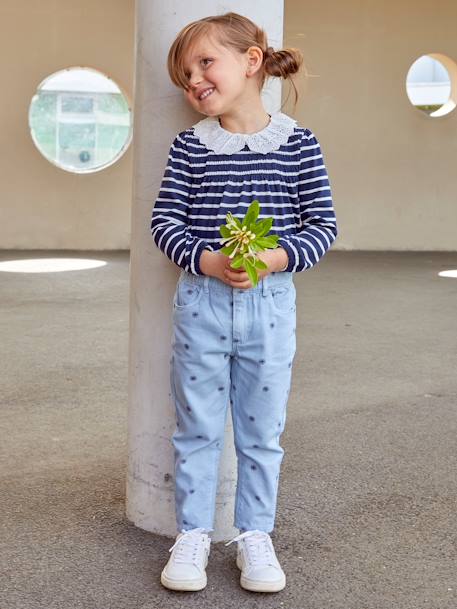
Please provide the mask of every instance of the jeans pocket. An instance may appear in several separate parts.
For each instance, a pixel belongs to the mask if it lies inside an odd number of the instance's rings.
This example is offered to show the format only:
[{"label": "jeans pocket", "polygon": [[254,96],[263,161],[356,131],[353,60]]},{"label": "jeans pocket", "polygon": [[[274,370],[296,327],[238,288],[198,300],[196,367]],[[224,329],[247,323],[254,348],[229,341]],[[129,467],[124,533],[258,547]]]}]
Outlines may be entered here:
[{"label": "jeans pocket", "polygon": [[184,309],[191,308],[197,305],[201,298],[204,288],[202,284],[194,283],[183,281],[178,281],[174,295],[173,304],[176,309]]},{"label": "jeans pocket", "polygon": [[272,288],[270,292],[270,297],[273,309],[278,312],[283,313],[290,313],[295,311],[296,291],[295,285],[292,283],[288,285],[282,285]]}]

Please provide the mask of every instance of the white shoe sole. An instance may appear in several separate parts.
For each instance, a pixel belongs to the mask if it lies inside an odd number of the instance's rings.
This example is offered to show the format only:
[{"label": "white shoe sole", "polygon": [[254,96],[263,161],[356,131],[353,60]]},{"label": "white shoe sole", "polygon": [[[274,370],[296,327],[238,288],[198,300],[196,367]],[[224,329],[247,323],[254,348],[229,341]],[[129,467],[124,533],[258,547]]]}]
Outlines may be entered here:
[{"label": "white shoe sole", "polygon": [[182,580],[172,579],[168,578],[166,574],[162,570],[161,577],[161,583],[167,588],[172,590],[187,591],[197,591],[205,588],[207,584],[207,578],[205,573],[200,579],[186,580]]},{"label": "white shoe sole", "polygon": [[[240,585],[245,589],[250,591],[263,592],[276,592],[281,590],[285,588],[286,584],[286,579],[285,575],[280,579],[276,581],[267,581],[251,580],[241,574],[240,581]],[[236,564],[241,571],[242,569],[241,562],[237,559]]]}]

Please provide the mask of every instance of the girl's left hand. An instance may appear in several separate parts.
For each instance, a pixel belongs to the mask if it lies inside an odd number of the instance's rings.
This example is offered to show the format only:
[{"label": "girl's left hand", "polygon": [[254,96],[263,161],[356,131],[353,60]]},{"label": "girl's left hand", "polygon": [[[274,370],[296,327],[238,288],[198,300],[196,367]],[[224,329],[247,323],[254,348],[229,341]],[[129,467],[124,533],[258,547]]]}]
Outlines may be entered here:
[{"label": "girl's left hand", "polygon": [[[232,260],[231,258],[227,257],[226,267],[224,272],[229,282],[233,287],[241,289],[248,289],[254,287],[248,275],[243,266],[239,267],[237,270],[230,267]],[[257,272],[259,280],[275,270],[274,265],[275,257],[274,250],[270,249],[258,253],[256,256],[268,265],[268,269],[257,269]]]}]

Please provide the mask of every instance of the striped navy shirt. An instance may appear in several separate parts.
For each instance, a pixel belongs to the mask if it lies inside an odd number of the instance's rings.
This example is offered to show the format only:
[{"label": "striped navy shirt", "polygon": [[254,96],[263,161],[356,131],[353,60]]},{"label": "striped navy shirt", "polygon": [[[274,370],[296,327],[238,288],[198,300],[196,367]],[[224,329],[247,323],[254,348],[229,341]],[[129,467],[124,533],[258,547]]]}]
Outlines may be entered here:
[{"label": "striped navy shirt", "polygon": [[170,260],[186,271],[198,275],[203,275],[200,266],[200,257],[204,249],[215,251],[223,247],[219,226],[225,223],[228,210],[240,220],[244,217],[251,202],[256,198],[260,204],[260,212],[257,220],[272,216],[273,224],[269,234],[276,234],[280,237],[276,243],[287,251],[288,265],[281,270],[291,272],[299,272],[313,267],[331,246],[338,234],[329,180],[319,142],[311,130],[298,126],[295,121],[287,140],[277,148],[266,153],[252,151],[248,145],[231,154],[218,153],[203,143],[195,133],[195,125],[177,134],[169,150],[168,159],[158,195],[152,211],[151,232],[155,243]]}]

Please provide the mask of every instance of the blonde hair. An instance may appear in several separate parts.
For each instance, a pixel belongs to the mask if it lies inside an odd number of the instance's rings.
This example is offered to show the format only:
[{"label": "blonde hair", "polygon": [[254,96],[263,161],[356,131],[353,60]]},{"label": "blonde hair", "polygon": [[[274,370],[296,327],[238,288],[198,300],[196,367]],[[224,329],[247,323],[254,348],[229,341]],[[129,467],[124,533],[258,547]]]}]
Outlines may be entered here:
[{"label": "blonde hair", "polygon": [[295,90],[295,106],[298,99],[298,93],[294,82],[291,76],[299,71],[303,63],[303,55],[299,48],[288,48],[277,50],[268,45],[266,32],[245,16],[231,12],[220,15],[209,16],[190,23],[179,32],[169,49],[167,61],[168,72],[173,83],[177,86],[187,90],[189,84],[184,67],[184,57],[188,50],[203,36],[214,37],[217,42],[223,46],[228,47],[240,53],[244,53],[252,46],[260,47],[263,52],[263,61],[258,80],[259,84],[259,93],[262,89],[265,81],[268,76],[278,77],[290,80]]}]

